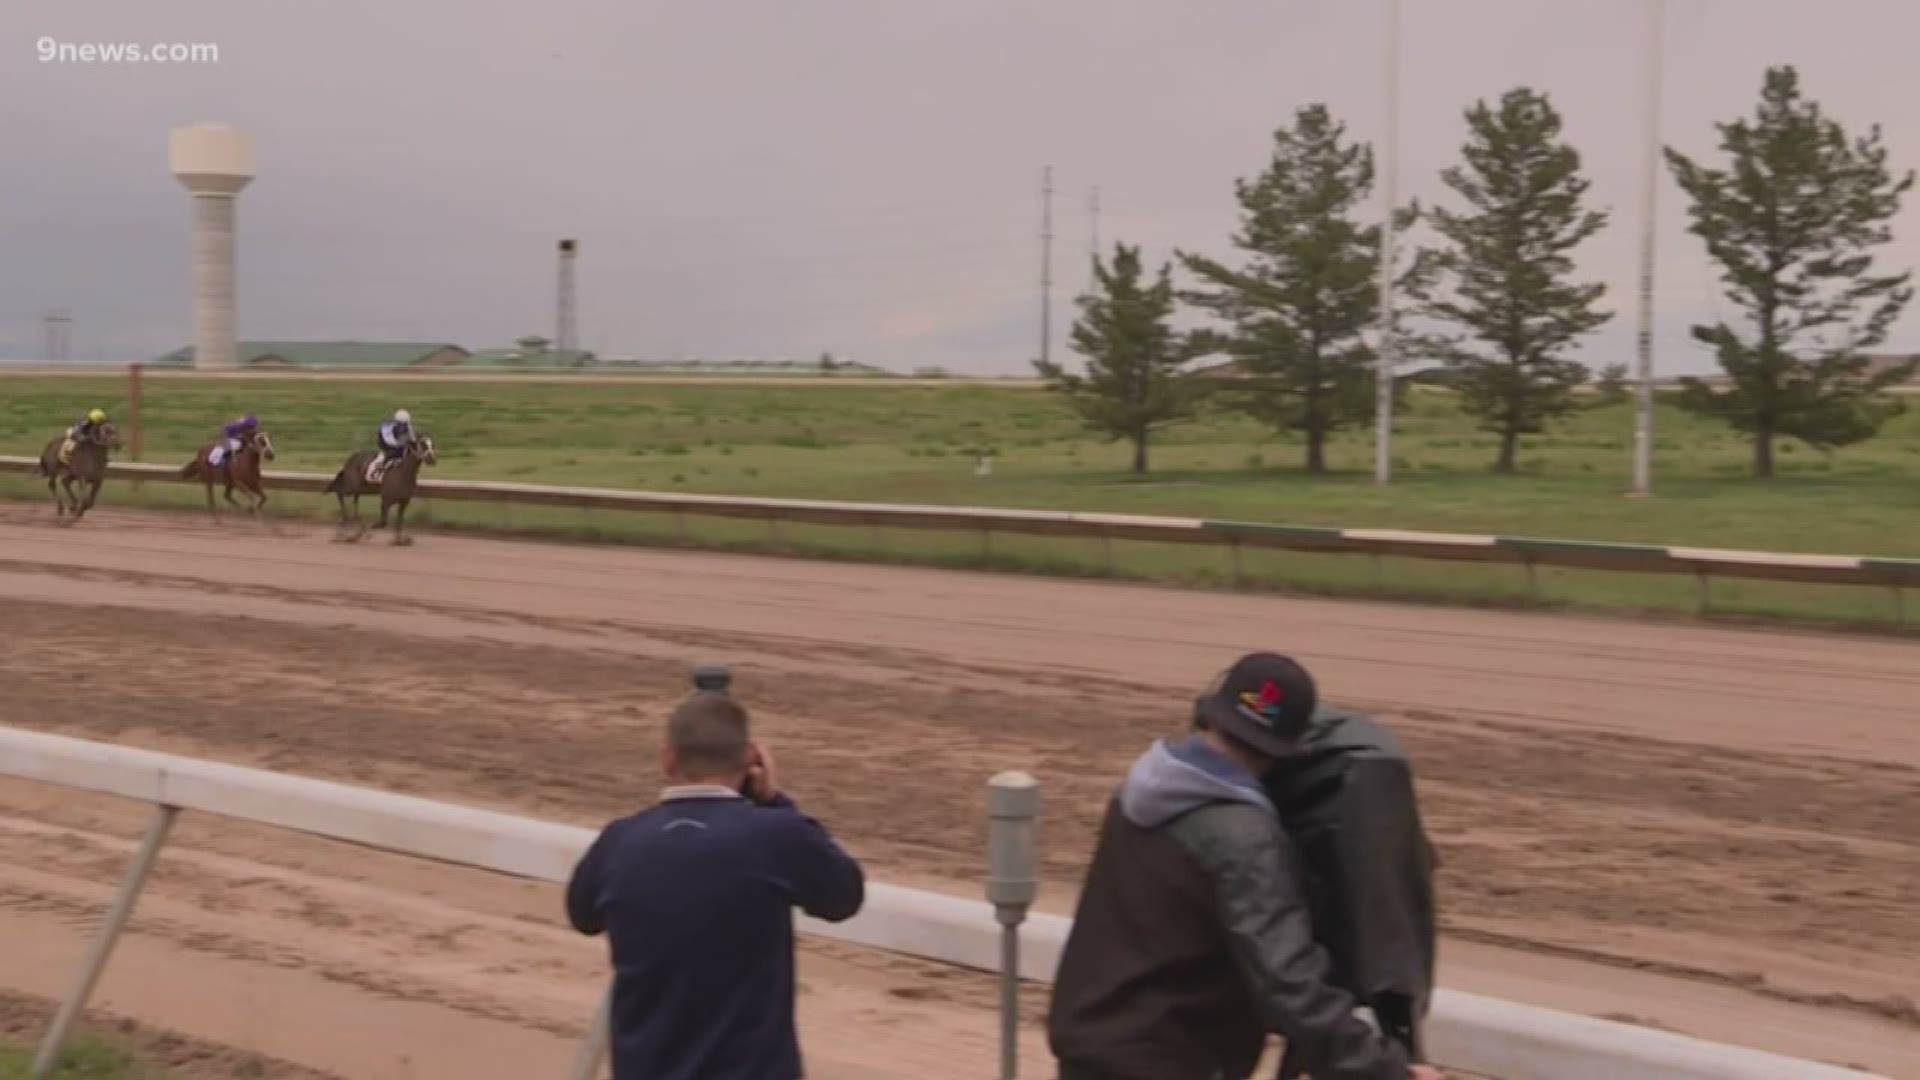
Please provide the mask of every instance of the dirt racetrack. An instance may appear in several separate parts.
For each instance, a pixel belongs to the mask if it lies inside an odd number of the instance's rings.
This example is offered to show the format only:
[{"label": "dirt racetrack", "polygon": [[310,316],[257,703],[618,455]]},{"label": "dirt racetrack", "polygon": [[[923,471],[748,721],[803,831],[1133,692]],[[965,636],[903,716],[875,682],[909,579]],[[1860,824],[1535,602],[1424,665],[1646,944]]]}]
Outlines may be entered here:
[{"label": "dirt racetrack", "polygon": [[[0,506],[0,722],[229,760],[595,825],[654,792],[656,721],[694,659],[729,659],[796,796],[848,840],[877,878],[977,895],[982,864],[981,782],[998,768],[1028,768],[1046,782],[1043,847],[1051,906],[1066,908],[1111,784],[1149,739],[1181,728],[1189,696],[1240,649],[1278,647],[1306,659],[1331,699],[1380,713],[1416,753],[1430,828],[1443,849],[1445,984],[1920,1078],[1920,646],[1893,640],[1261,597],[768,559],[423,536],[415,549],[332,545],[305,526],[241,536],[181,517],[102,510],[75,529],[54,529],[40,507]],[[557,1071],[598,990],[598,952],[560,928],[555,891],[206,819],[188,819],[101,991],[104,1006],[195,1036],[349,1077],[535,1076]],[[823,1080],[986,1075],[992,1050],[988,986],[978,977],[852,949],[813,945],[802,963],[808,1055]],[[0,988],[52,997],[142,821],[139,807],[0,782]],[[1036,1037],[1027,1075],[1047,1074]]]}]

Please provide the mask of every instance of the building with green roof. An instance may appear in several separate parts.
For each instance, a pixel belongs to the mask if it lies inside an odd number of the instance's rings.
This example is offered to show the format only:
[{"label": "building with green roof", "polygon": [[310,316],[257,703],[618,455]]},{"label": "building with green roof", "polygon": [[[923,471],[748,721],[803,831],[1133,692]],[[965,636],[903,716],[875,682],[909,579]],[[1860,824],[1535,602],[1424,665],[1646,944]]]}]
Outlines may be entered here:
[{"label": "building with green roof", "polygon": [[[235,362],[238,368],[349,368],[394,369],[414,367],[443,367],[463,363],[473,354],[458,344],[440,342],[292,341],[241,341],[236,343]],[[161,367],[193,367],[194,347],[186,346],[156,358],[151,364]]]}]

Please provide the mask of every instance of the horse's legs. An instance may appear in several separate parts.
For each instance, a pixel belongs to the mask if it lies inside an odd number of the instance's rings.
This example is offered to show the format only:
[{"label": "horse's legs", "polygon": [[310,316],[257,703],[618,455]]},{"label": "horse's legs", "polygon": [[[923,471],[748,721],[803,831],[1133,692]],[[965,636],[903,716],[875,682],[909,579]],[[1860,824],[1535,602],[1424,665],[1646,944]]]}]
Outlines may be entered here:
[{"label": "horse's legs", "polygon": [[209,480],[205,485],[205,491],[207,504],[210,514],[217,520],[219,516],[219,512],[214,497],[213,483]]},{"label": "horse's legs", "polygon": [[[235,486],[230,476],[226,483],[224,491],[224,496],[227,502],[239,509],[241,505],[234,497]],[[211,493],[211,487],[208,492]]]},{"label": "horse's legs", "polygon": [[58,488],[58,475],[50,473],[47,482],[48,489],[52,498],[56,505],[56,517],[65,517],[66,506]]},{"label": "horse's legs", "polygon": [[395,530],[391,542],[395,545],[407,545],[412,543],[411,538],[406,535],[404,523],[408,503],[401,500],[396,506]]},{"label": "horse's legs", "polygon": [[61,486],[66,495],[68,504],[73,515],[76,519],[84,513],[84,507],[80,496],[74,489],[74,476],[70,473],[63,476]]}]

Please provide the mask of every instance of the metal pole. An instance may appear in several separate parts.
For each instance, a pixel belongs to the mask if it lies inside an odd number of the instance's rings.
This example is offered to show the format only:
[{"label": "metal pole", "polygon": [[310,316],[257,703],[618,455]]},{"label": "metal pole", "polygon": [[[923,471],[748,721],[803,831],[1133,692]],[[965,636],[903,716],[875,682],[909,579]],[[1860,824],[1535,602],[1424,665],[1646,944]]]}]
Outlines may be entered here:
[{"label": "metal pole", "polygon": [[987,896],[1002,927],[1000,1080],[1018,1080],[1019,992],[1018,929],[1037,894],[1035,839],[1035,825],[1039,804],[1039,782],[1024,772],[1002,772],[989,780],[987,795],[989,819]]},{"label": "metal pole", "polygon": [[1375,483],[1385,485],[1391,480],[1394,371],[1393,269],[1394,265],[1394,215],[1397,199],[1396,186],[1399,110],[1399,52],[1401,0],[1387,0],[1384,69],[1386,93],[1386,128],[1380,172],[1384,208],[1379,248],[1379,322]]},{"label": "metal pole", "polygon": [[142,449],[142,365],[136,362],[129,365],[128,376],[128,399],[129,450],[130,460],[141,461]]},{"label": "metal pole", "polygon": [[51,1075],[73,1024],[84,1008],[137,901],[157,855],[164,844],[178,811],[176,807],[159,805],[119,890],[83,960],[79,974],[44,1036],[29,1073],[30,1080],[47,1080]]},{"label": "metal pole", "polygon": [[612,993],[611,985],[603,997],[589,1028],[582,1040],[573,1066],[568,1075],[568,1080],[595,1080],[600,1066],[606,1055],[609,1039]]},{"label": "metal pole", "polygon": [[1001,936],[1001,997],[1000,1008],[1001,1080],[1018,1080],[1018,1036],[1020,1009],[1019,990],[1019,930],[1017,924],[1003,924]]},{"label": "metal pole", "polygon": [[[1089,246],[1092,265],[1097,267],[1101,256],[1100,235],[1100,188],[1096,185],[1091,188],[1090,199],[1090,242]],[[1089,291],[1097,284],[1097,278],[1090,278]],[[1090,268],[1090,274],[1094,273]]]},{"label": "metal pole", "polygon": [[1644,150],[1642,188],[1637,356],[1638,395],[1634,441],[1633,495],[1645,497],[1651,493],[1651,462],[1655,396],[1653,359],[1654,293],[1657,199],[1660,159],[1660,114],[1664,61],[1665,0],[1645,0],[1647,39],[1645,61],[1647,69],[1643,121]]},{"label": "metal pole", "polygon": [[1052,167],[1048,166],[1043,170],[1042,193],[1040,304],[1040,361],[1044,364],[1050,362],[1051,326],[1051,258],[1052,236]]}]

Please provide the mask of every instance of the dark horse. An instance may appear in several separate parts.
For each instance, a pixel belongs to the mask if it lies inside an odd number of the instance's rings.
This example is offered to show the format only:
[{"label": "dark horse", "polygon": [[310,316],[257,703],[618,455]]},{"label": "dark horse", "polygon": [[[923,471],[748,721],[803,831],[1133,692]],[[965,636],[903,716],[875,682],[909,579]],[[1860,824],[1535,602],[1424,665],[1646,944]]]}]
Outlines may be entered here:
[{"label": "dark horse", "polygon": [[[224,483],[224,498],[233,506],[246,509],[258,518],[267,500],[262,477],[262,461],[275,459],[275,451],[269,435],[263,430],[257,430],[242,439],[240,449],[227,451],[218,465],[210,464],[209,459],[213,450],[224,445],[224,439],[203,447],[181,471],[182,479],[199,479],[204,483],[209,511],[217,517],[218,512],[214,497],[214,488],[217,483]],[[244,507],[234,496],[236,487],[251,497],[251,504]]]},{"label": "dark horse", "polygon": [[[380,455],[378,451],[363,451],[353,454],[324,490],[337,494],[341,513],[337,539],[350,542],[360,540],[367,532],[359,517],[359,500],[362,495],[378,492],[381,500],[379,521],[372,527],[386,527],[390,510],[396,510],[393,545],[411,544],[411,538],[404,533],[404,520],[408,506],[416,490],[421,466],[436,461],[432,439],[423,433],[416,433],[408,442],[401,457],[387,466],[376,479],[369,474]],[[353,500],[349,513],[349,497]]]},{"label": "dark horse", "polygon": [[[70,509],[75,522],[94,505],[106,474],[110,450],[121,445],[117,431],[111,423],[101,423],[88,436],[76,440],[63,462],[62,451],[70,436],[63,435],[52,440],[44,448],[36,472],[47,477],[49,491],[56,504],[57,516],[64,517]],[[84,496],[74,489],[76,480],[85,490]]]}]

